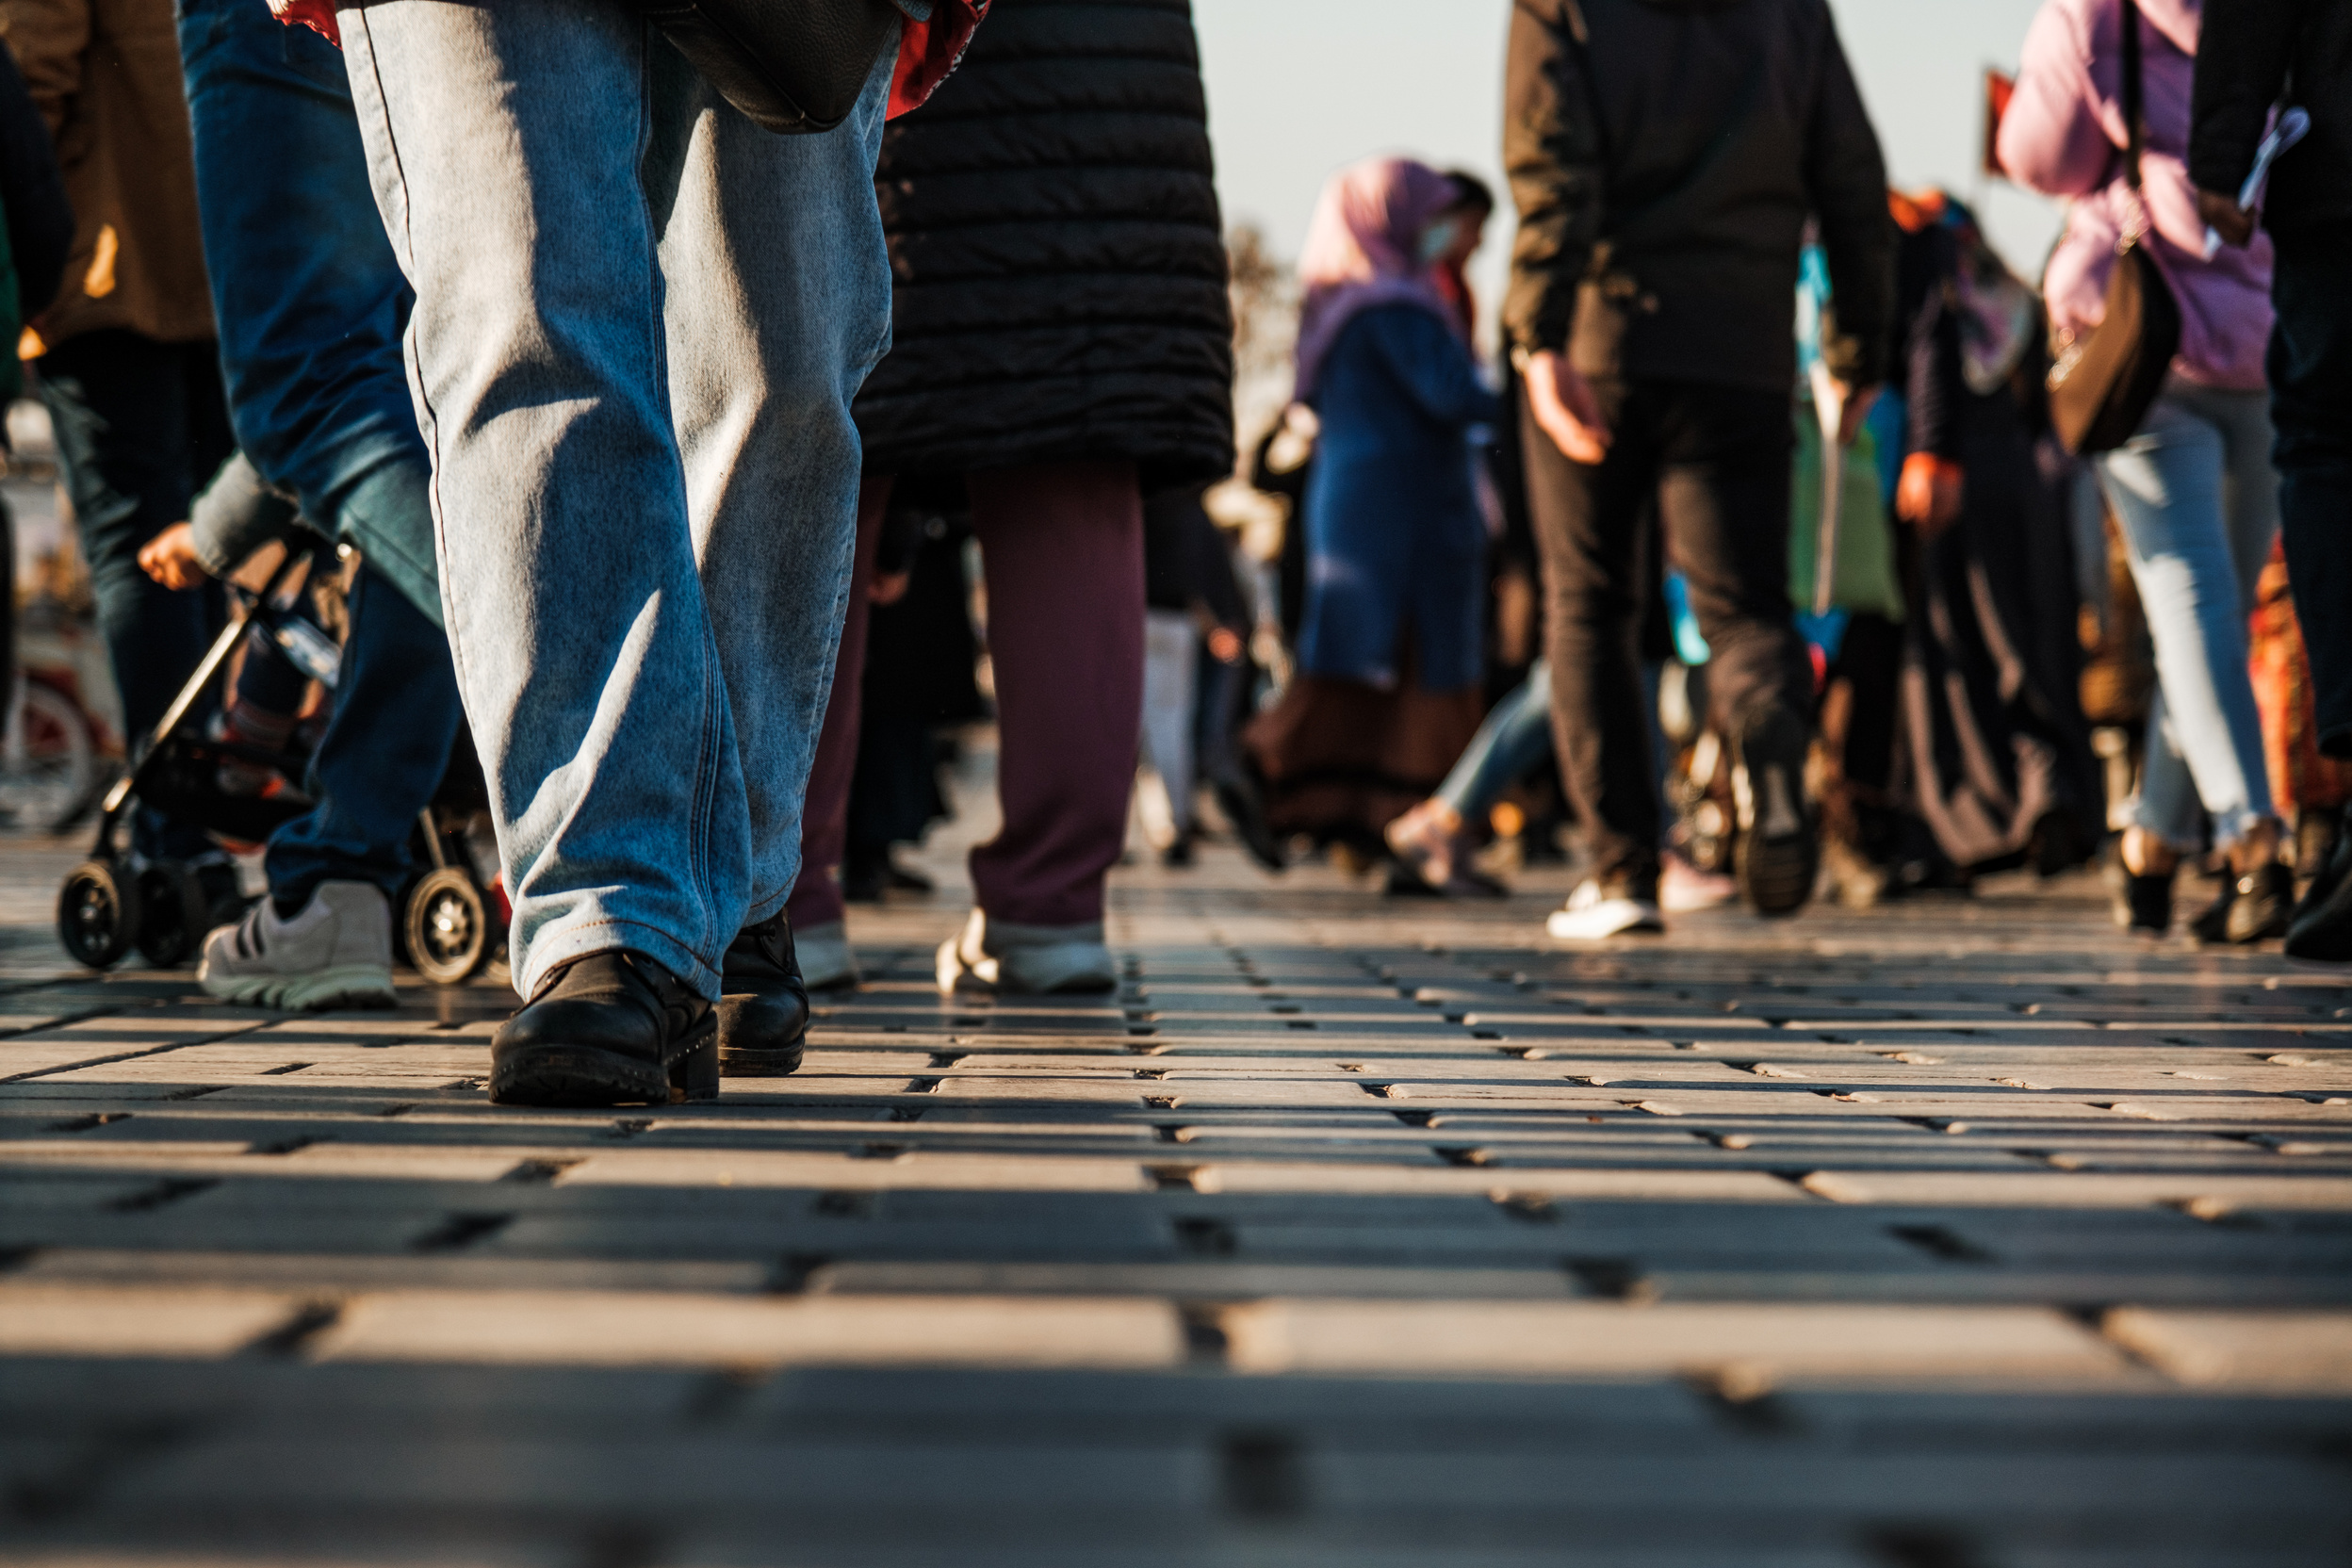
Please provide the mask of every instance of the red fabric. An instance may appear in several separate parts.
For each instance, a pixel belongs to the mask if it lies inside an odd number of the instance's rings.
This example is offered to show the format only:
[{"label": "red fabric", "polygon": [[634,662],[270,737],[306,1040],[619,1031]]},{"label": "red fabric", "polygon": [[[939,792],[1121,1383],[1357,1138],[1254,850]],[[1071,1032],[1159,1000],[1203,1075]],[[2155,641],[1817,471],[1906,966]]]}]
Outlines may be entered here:
[{"label": "red fabric", "polygon": [[340,41],[335,8],[328,0],[268,0],[272,13],[284,24],[309,27],[339,47]]},{"label": "red fabric", "polygon": [[869,596],[883,523],[893,484],[891,476],[869,476],[860,482],[852,579],[833,684],[807,786],[802,823],[802,863],[787,906],[792,926],[798,931],[843,920],[845,911],[838,870],[845,855],[849,808],[860,732],[862,680],[872,604]]},{"label": "red fabric", "polygon": [[892,120],[921,106],[954,70],[988,8],[991,0],[937,0],[930,22],[907,21],[905,24],[887,112]]},{"label": "red fabric", "polygon": [[[887,113],[893,119],[922,106],[955,69],[988,8],[989,0],[937,0],[931,21],[905,23]],[[269,0],[272,13],[285,24],[307,26],[339,46],[339,31],[332,0]]]}]

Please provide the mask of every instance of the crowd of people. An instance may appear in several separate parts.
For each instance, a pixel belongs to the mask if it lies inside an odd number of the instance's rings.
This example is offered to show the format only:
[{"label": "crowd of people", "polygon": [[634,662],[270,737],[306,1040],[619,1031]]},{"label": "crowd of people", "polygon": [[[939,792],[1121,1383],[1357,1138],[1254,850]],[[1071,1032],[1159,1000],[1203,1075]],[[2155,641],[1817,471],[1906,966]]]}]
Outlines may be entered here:
[{"label": "crowd of people", "polygon": [[[220,836],[167,801],[139,810],[131,853],[188,865],[217,917],[198,972],[214,995],[288,1008],[386,1004],[415,825],[452,771],[479,766],[520,1008],[493,1040],[492,1096],[525,1105],[657,1102],[798,1068],[811,988],[858,981],[846,905],[924,880],[891,856],[939,815],[941,726],[992,715],[1003,825],[971,854],[973,909],[936,956],[941,990],[1106,991],[1118,982],[1102,918],[1141,758],[1162,785],[1161,856],[1182,868],[1213,813],[1271,871],[1313,846],[1389,869],[1392,893],[1489,897],[1573,827],[1581,877],[1546,930],[1569,942],[1665,931],[1669,916],[1737,898],[1766,917],[2102,856],[2122,925],[2166,933],[2180,868],[2211,856],[2227,874],[2196,936],[2352,960],[2352,15],[2325,0],[2045,0],[1996,141],[2007,175],[2070,204],[2038,288],[2020,279],[1948,192],[1894,192],[1825,0],[1521,0],[1511,13],[1502,146],[1516,219],[1499,364],[1482,364],[1467,269],[1497,204],[1475,175],[1380,156],[1331,177],[1301,249],[1293,403],[1235,465],[1233,302],[1187,0],[869,0],[847,63],[752,70],[622,0],[0,0],[0,313],[16,298],[132,732],[158,724],[224,619],[223,579],[303,531],[344,547],[334,692],[264,638],[184,721],[225,745],[219,788],[273,788],[234,760],[307,735],[302,809],[269,837],[266,895],[246,907]],[[1210,503],[1240,482],[1282,513],[1280,548],[1240,556]]]}]

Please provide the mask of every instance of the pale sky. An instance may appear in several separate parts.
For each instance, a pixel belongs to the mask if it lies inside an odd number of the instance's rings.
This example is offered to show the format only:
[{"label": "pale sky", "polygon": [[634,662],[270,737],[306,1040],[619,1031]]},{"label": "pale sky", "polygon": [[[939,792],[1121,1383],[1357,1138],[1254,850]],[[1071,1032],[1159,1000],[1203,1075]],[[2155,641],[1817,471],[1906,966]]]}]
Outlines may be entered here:
[{"label": "pale sky", "polygon": [[[1294,256],[1319,187],[1331,170],[1376,152],[1408,153],[1440,167],[1469,167],[1503,191],[1499,173],[1500,94],[1509,0],[1195,0],[1226,220],[1256,222],[1282,257]],[[1981,71],[1989,64],[2011,71],[2038,0],[1831,0],[1844,43],[1879,133],[1893,182],[1905,188],[1939,183],[1976,204],[1995,241],[2020,273],[2034,279],[2060,221],[2055,204],[1979,174]],[[1492,310],[1509,241],[1509,197],[1502,192],[1503,211],[1478,266],[1482,300]]]}]

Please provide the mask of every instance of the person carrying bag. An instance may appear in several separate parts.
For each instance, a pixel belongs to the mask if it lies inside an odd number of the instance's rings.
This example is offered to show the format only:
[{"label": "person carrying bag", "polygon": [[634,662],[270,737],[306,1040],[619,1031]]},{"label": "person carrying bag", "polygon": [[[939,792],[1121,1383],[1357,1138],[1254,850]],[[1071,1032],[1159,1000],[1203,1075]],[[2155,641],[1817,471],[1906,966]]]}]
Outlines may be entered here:
[{"label": "person carrying bag", "polygon": [[2206,814],[2234,873],[2221,898],[2194,923],[2200,939],[2248,943],[2284,931],[2294,881],[2278,858],[2279,839],[2248,664],[2246,624],[2254,587],[2279,524],[2263,365],[2274,318],[2269,295],[2273,253],[2267,239],[2207,257],[2202,219],[2185,164],[2203,0],[2047,0],[2028,35],[2017,90],[1998,134],[1998,155],[2008,174],[2031,188],[2072,199],[2067,227],[2044,277],[2061,374],[2053,374],[2053,416],[2068,445],[2089,454],[2121,530],[2154,645],[2159,678],[2143,778],[2110,865],[2118,925],[2153,936],[2170,928],[2173,875],[2181,856],[2201,846]]},{"label": "person carrying bag", "polygon": [[2136,207],[2136,223],[2122,235],[2099,324],[2057,346],[2049,376],[2050,416],[2059,439],[2070,453],[2080,456],[2112,450],[2129,440],[2154,403],[2180,341],[2180,311],[2168,284],[2142,241],[2148,232],[2143,169],[2146,131],[2144,59],[2139,8],[2132,0],[2121,6],[2122,114],[2127,127],[2123,174]]}]

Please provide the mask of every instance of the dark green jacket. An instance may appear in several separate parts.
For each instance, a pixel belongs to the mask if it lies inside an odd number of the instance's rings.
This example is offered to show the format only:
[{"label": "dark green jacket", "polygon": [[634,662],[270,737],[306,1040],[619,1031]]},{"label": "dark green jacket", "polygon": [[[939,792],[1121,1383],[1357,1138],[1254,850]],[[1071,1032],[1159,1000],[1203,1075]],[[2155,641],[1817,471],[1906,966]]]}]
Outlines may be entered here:
[{"label": "dark green jacket", "polygon": [[1510,35],[1504,153],[1520,220],[1504,322],[1521,348],[1563,349],[1588,377],[1680,380],[1780,390],[1795,381],[1793,300],[1807,218],[1818,218],[1837,301],[1829,368],[1854,384],[1884,380],[1892,343],[1895,240],[1881,155],[1823,0],[1517,0]]}]

